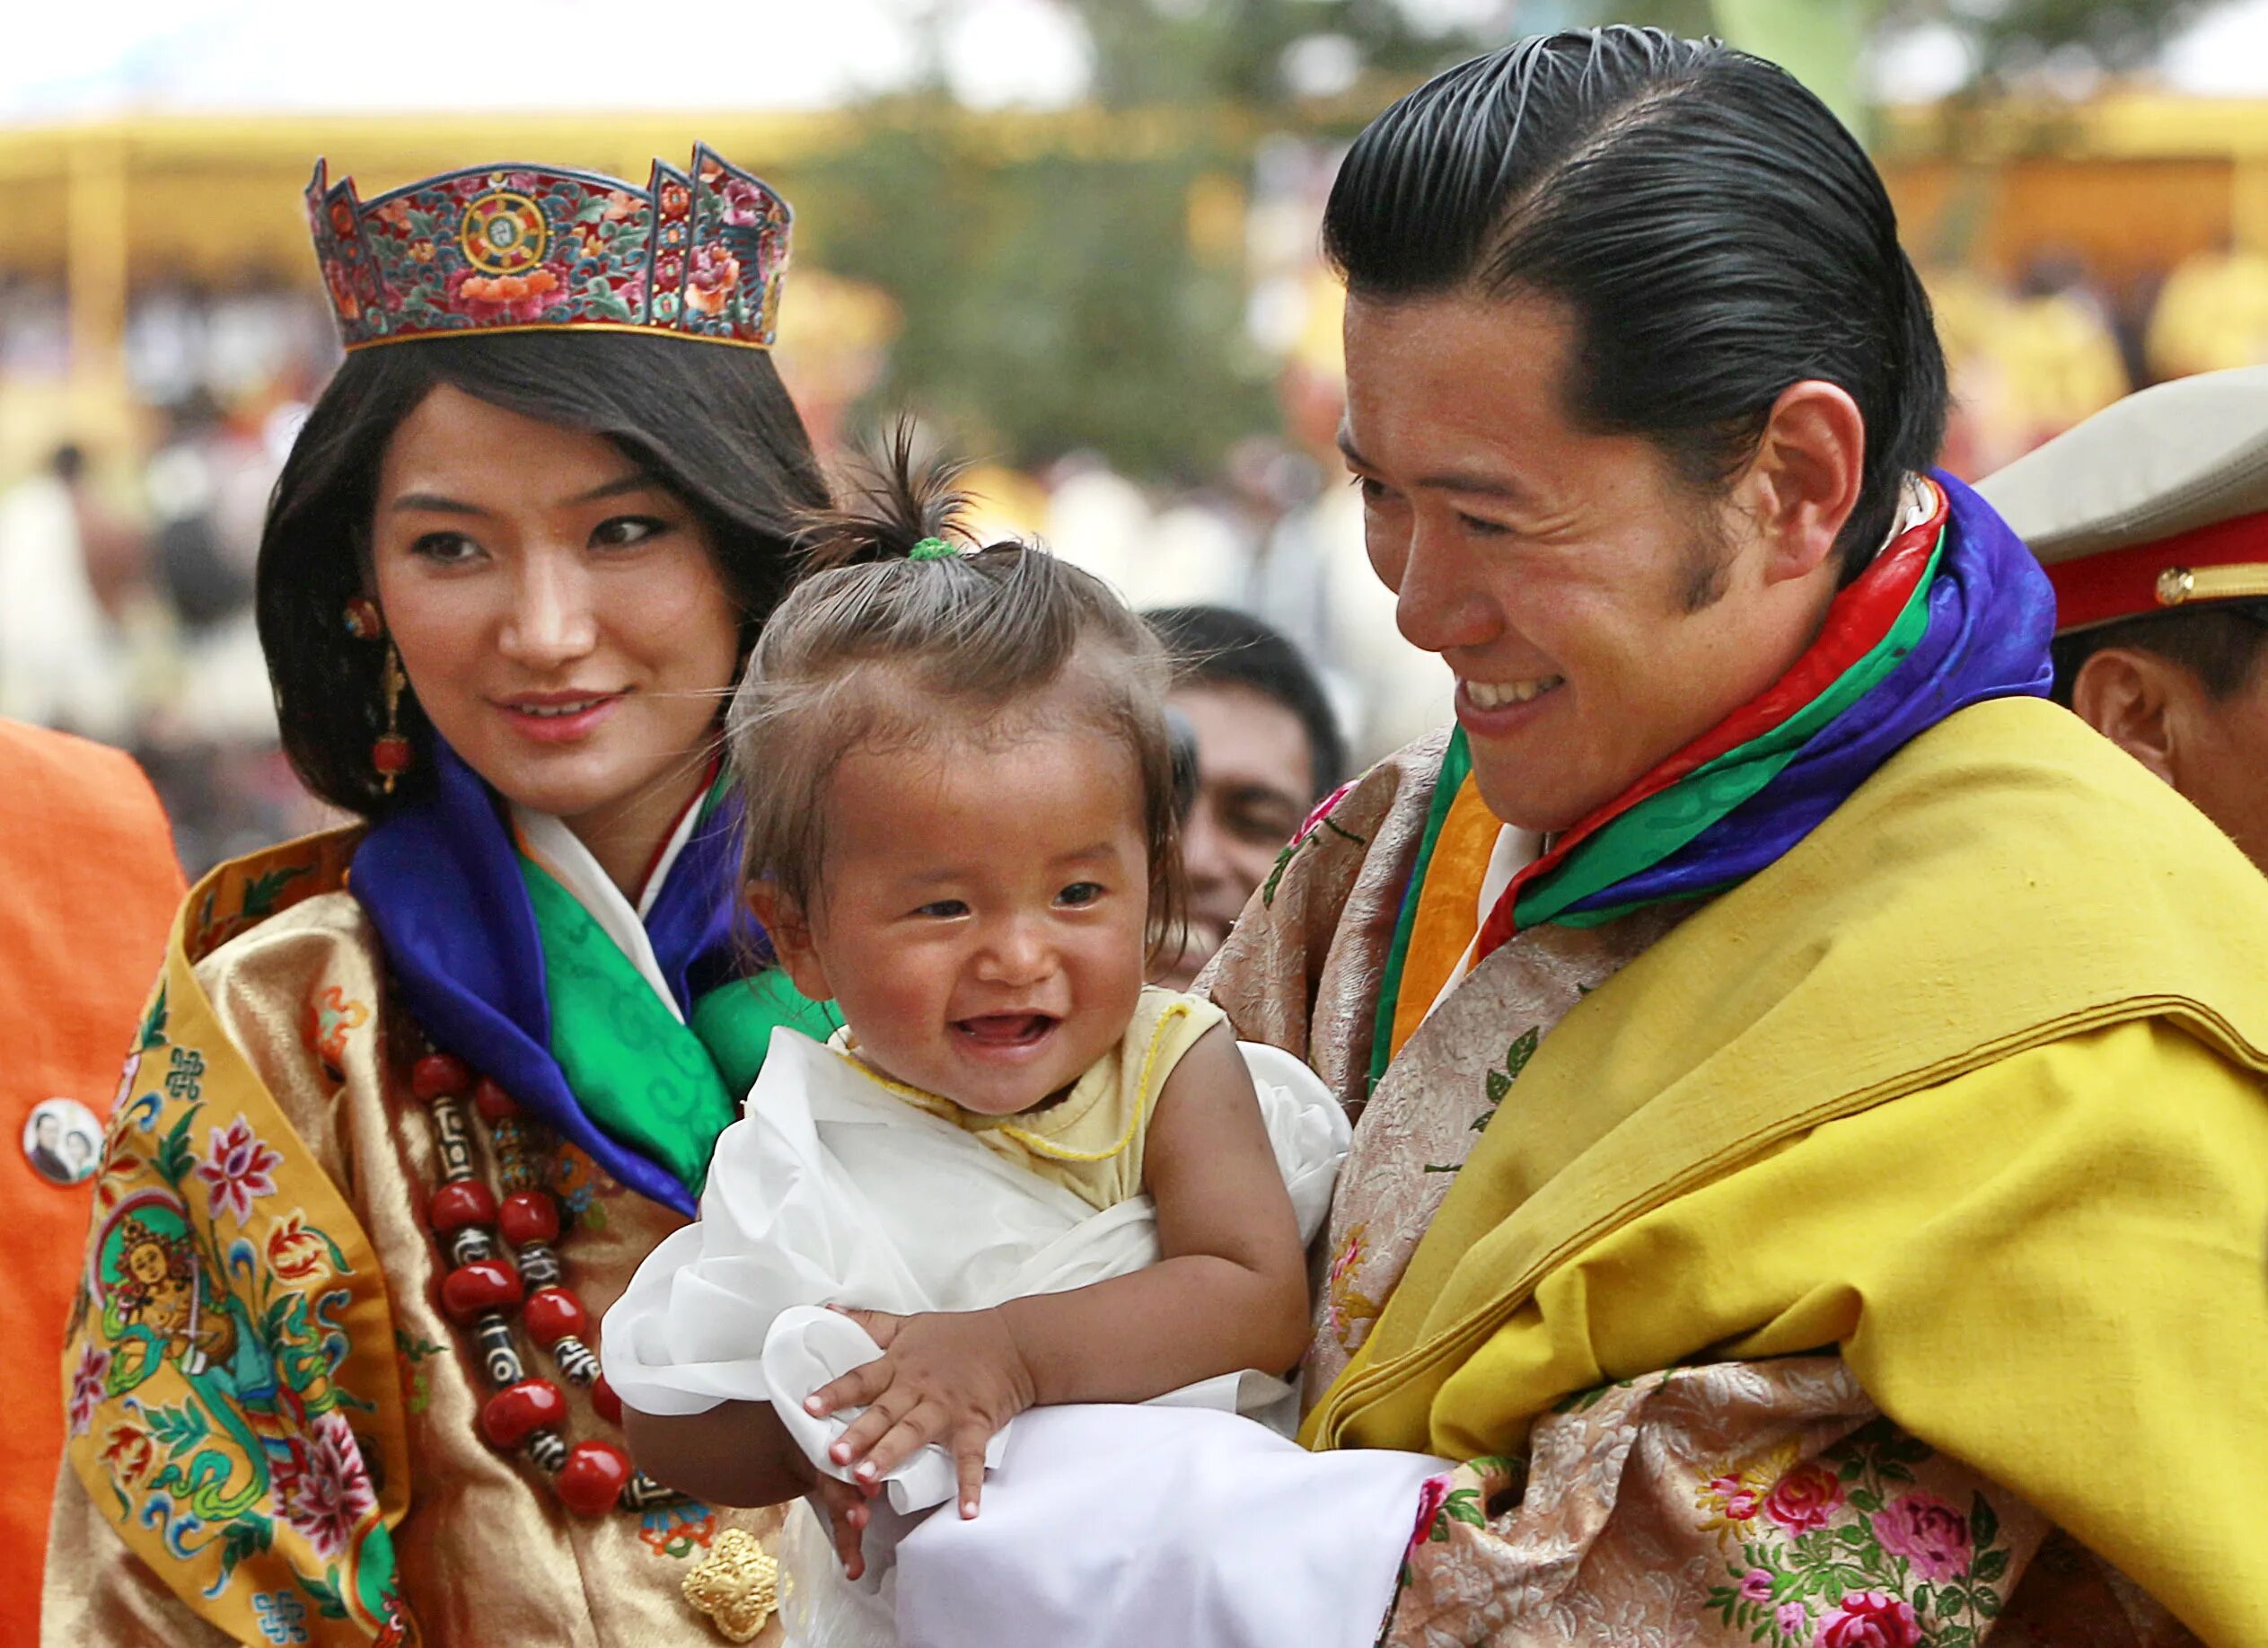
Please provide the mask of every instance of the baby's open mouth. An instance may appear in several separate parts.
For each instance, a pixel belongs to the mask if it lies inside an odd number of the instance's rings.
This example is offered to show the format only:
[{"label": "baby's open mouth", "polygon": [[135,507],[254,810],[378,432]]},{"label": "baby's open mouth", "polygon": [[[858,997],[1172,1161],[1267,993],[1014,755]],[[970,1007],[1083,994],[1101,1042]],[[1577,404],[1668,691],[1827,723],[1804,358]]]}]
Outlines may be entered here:
[{"label": "baby's open mouth", "polygon": [[954,1029],[982,1045],[993,1047],[1014,1047],[1032,1044],[1042,1039],[1059,1022],[1054,1016],[1033,1013],[1010,1013],[980,1016],[954,1021]]}]

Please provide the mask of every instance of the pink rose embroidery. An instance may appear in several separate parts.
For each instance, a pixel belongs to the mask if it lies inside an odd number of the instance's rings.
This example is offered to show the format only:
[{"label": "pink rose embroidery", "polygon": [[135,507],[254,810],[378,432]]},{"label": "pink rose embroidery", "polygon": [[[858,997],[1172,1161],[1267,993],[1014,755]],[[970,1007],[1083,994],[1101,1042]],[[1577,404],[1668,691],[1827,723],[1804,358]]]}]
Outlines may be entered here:
[{"label": "pink rose embroidery", "polygon": [[1881,1591],[1846,1592],[1838,1606],[1821,1618],[1814,1648],[1917,1648],[1922,1639],[1920,1624],[1911,1604]]},{"label": "pink rose embroidery", "polygon": [[1718,1509],[1726,1521],[1735,1524],[1745,1523],[1754,1519],[1763,1507],[1763,1497],[1754,1485],[1739,1474],[1727,1474],[1710,1479],[1702,1494],[1705,1506]]},{"label": "pink rose embroidery", "polygon": [[1934,1583],[1965,1573],[1972,1557],[1972,1544],[1966,1518],[1951,1505],[1927,1492],[1916,1491],[1902,1496],[1872,1519],[1873,1532],[1886,1552],[1907,1559],[1916,1575]]},{"label": "pink rose embroidery", "polygon": [[1414,1530],[1410,1543],[1411,1550],[1430,1539],[1440,1511],[1450,1494],[1451,1476],[1443,1474],[1428,1478],[1421,1484]]},{"label": "pink rose embroidery", "polygon": [[1801,1639],[1808,1635],[1810,1624],[1809,1616],[1804,1605],[1799,1602],[1789,1602],[1779,1607],[1775,1617],[1778,1628],[1781,1634],[1791,1638]]},{"label": "pink rose embroidery", "polygon": [[1815,1463],[1799,1466],[1784,1475],[1765,1497],[1763,1508],[1771,1520],[1792,1533],[1801,1534],[1824,1525],[1842,1501],[1842,1489],[1834,1473]]},{"label": "pink rose embroidery", "polygon": [[1751,1569],[1744,1578],[1739,1588],[1741,1597],[1753,1601],[1765,1601],[1771,1600],[1773,1580],[1770,1573],[1762,1569]]},{"label": "pink rose embroidery", "polygon": [[208,1218],[217,1221],[224,1209],[233,1212],[240,1228],[250,1219],[254,1200],[277,1194],[271,1170],[283,1164],[284,1158],[255,1135],[241,1114],[225,1132],[215,1127],[207,1157],[197,1168],[197,1175],[208,1184]]},{"label": "pink rose embroidery", "polygon": [[710,315],[722,313],[742,281],[740,263],[722,245],[706,244],[694,249],[685,296],[688,306],[699,313]]}]

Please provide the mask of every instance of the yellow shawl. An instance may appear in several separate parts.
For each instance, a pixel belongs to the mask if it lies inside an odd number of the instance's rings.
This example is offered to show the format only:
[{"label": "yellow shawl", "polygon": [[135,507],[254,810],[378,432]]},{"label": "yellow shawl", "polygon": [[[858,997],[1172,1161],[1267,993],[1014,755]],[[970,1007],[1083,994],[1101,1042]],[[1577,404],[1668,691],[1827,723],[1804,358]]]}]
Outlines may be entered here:
[{"label": "yellow shawl", "polygon": [[1473,1456],[1518,1448],[1531,1419],[1568,1393],[1685,1361],[1781,1354],[1837,1344],[1883,1410],[1915,1434],[2017,1490],[2216,1642],[2268,1642],[2268,1546],[2255,1520],[2268,1433],[2268,883],[2203,817],[2072,718],[2035,700],[1973,707],[1920,737],[1780,863],[1703,909],[1569,1016],[1543,1042],[1457,1180],[1370,1337],[1307,1420],[1310,1444],[1393,1446]]}]

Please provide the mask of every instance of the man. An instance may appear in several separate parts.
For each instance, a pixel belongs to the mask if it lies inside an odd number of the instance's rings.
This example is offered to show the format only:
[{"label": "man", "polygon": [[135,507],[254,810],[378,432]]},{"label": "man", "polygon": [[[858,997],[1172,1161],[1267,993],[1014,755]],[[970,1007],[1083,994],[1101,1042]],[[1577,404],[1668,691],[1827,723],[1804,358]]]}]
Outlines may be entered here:
[{"label": "man", "polygon": [[2197,806],[2258,864],[2268,867],[2268,367],[2247,367],[2180,379],[2141,392],[2102,411],[1996,474],[1979,489],[2046,567],[2059,599],[2053,696]]},{"label": "man", "polygon": [[63,1147],[108,1110],[183,886],[163,815],[145,779],[125,754],[62,735],[0,720],[0,1116],[33,1141],[0,1176],[0,1221],[7,1230],[8,1261],[0,1266],[0,1327],[8,1335],[9,1354],[0,1364],[0,1410],[11,1415],[12,1463],[0,1478],[0,1643],[35,1642],[52,1485],[64,1439],[65,1416],[55,1378],[91,1212],[85,1159]]},{"label": "man", "polygon": [[72,1172],[61,1155],[61,1121],[59,1115],[50,1113],[35,1115],[32,1120],[34,1141],[29,1154],[31,1166],[42,1177],[56,1184],[72,1183]]},{"label": "man", "polygon": [[1308,664],[1290,642],[1254,617],[1223,606],[1193,606],[1155,610],[1144,615],[1175,656],[1176,682],[1168,701],[1194,736],[1197,759],[1196,795],[1182,825],[1182,850],[1189,886],[1189,939],[1183,954],[1162,983],[1183,989],[1218,945],[1310,810],[1342,780],[1346,756],[1335,716]]},{"label": "man", "polygon": [[[1616,27],[1527,40],[1444,73],[1376,119],[1352,144],[1326,210],[1324,246],[1348,282],[1346,451],[1366,501],[1368,560],[1396,596],[1399,628],[1456,674],[1456,735],[1406,748],[1349,789],[1248,910],[1202,982],[1244,1036],[1302,1054],[1359,1115],[1334,1203],[1307,1375],[1309,1445],[1428,1451],[1465,1461],[1419,1505],[1385,1643],[1869,1644],[2268,1642],[2268,1553],[2255,1510],[2268,1441],[2268,882],[2195,810],[2046,701],[2053,594],[2020,541],[1959,481],[1926,473],[1945,427],[1944,362],[1886,192],[1858,141],[1783,71],[1718,44]],[[1227,1551],[1174,1570],[1176,1583],[1235,1585]],[[1236,1551],[1271,1526],[1256,1501]]]}]

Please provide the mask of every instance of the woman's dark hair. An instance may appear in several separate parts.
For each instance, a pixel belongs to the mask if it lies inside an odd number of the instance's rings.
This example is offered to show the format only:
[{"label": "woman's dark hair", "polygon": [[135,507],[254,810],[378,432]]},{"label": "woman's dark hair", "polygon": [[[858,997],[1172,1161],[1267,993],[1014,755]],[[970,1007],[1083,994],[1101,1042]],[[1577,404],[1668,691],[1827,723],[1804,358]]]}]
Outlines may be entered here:
[{"label": "woman's dark hair", "polygon": [[1345,776],[1346,749],[1335,716],[1311,666],[1293,643],[1257,618],[1237,610],[1219,606],[1196,605],[1152,610],[1142,614],[1173,655],[1176,684],[1242,686],[1282,705],[1298,720],[1305,733],[1310,758],[1314,801],[1337,789]]},{"label": "woman's dark hair", "polygon": [[560,331],[479,335],[399,344],[351,353],[317,401],[288,456],[270,503],[258,561],[256,610],[286,754],[306,786],[328,802],[370,818],[421,796],[432,783],[431,727],[409,693],[400,713],[416,755],[390,797],[372,764],[371,746],[383,728],[382,648],[349,638],[343,619],[348,599],[362,592],[379,467],[392,434],[435,387],[446,385],[530,419],[602,436],[684,500],[711,534],[723,577],[742,610],[744,652],[791,579],[798,521],[830,498],[806,433],[766,353],[708,342],[629,334]]},{"label": "woman's dark hair", "polygon": [[1323,232],[1326,251],[1357,296],[1391,301],[1472,288],[1494,296],[1527,292],[1566,303],[1578,330],[1568,410],[1585,427],[1650,437],[1696,486],[1722,488],[1754,454],[1771,407],[1788,386],[1812,378],[1836,383],[1853,397],[1864,419],[1866,448],[1859,499],[1836,544],[1845,579],[1855,577],[1890,533],[1904,476],[1932,463],[1942,439],[1947,391],[1943,357],[1922,286],[1898,242],[1894,213],[1877,172],[1856,139],[1819,100],[1779,66],[1718,42],[1622,25],[1530,38],[1454,68],[1402,98],[1357,137],[1330,194]]}]

